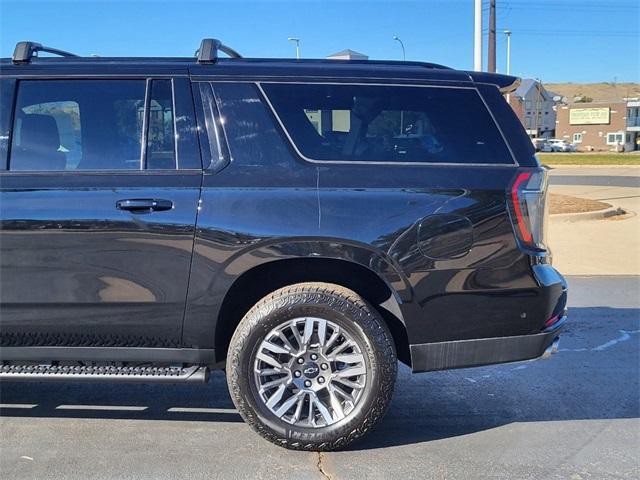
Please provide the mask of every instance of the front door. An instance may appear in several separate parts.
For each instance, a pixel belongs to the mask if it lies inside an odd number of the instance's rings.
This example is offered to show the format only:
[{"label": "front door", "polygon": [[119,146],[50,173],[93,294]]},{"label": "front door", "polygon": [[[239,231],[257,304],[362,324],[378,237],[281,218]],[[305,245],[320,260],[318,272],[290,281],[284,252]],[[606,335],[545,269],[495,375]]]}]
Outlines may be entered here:
[{"label": "front door", "polygon": [[12,83],[16,94],[11,123],[7,169],[0,172],[0,332],[2,347],[179,347],[187,289],[201,179],[201,164],[195,143],[192,106],[187,78],[137,78],[133,79],[25,79]]}]

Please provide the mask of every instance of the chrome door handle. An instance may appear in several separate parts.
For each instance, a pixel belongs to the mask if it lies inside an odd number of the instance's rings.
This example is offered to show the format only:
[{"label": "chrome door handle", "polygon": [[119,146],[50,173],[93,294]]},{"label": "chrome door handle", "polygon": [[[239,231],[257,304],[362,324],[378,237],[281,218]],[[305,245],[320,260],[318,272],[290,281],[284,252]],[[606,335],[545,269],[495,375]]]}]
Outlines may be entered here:
[{"label": "chrome door handle", "polygon": [[116,202],[116,208],[120,210],[130,211],[134,213],[150,213],[154,211],[162,211],[171,210],[174,206],[172,201],[161,199],[124,199]]}]

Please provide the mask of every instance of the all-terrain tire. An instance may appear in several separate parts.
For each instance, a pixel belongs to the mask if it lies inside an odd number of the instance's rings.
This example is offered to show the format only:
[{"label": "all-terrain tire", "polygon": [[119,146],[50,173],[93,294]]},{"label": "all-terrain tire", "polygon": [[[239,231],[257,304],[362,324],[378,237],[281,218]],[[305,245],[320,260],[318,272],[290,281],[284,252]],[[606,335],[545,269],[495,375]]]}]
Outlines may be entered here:
[{"label": "all-terrain tire", "polygon": [[[229,389],[234,403],[242,417],[256,432],[273,443],[291,449],[317,451],[328,451],[343,447],[366,434],[383,418],[390,404],[397,374],[397,359],[392,336],[377,311],[355,292],[337,285],[325,283],[301,283],[279,289],[259,301],[241,320],[230,342],[226,368]],[[274,328],[289,320],[300,317],[317,317],[329,320],[348,332],[357,343],[366,360],[367,369],[365,387],[356,405],[348,415],[336,423],[322,427],[306,428],[283,421],[268,409],[258,394],[254,378],[254,361],[257,349],[268,333]]]}]

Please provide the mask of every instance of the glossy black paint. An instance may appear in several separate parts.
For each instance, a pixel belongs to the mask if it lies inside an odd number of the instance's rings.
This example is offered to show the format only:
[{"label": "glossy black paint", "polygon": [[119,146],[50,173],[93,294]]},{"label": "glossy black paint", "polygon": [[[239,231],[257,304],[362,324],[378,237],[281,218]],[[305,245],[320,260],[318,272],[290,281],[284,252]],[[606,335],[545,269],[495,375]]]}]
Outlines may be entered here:
[{"label": "glossy black paint", "polygon": [[[4,346],[20,345],[45,346],[179,347],[181,341],[182,319],[187,287],[201,177],[195,174],[137,172],[129,174],[98,175],[94,174],[3,174],[0,196],[2,223],[0,250],[2,322],[1,338]],[[175,206],[171,210],[140,213],[117,209],[117,201],[136,198],[157,198],[171,200]]]},{"label": "glossy black paint", "polygon": [[[505,206],[503,186],[514,172],[508,168],[468,170],[467,181],[457,180],[457,189],[450,184],[457,174],[455,167],[390,168],[386,166],[359,166],[314,167],[292,159],[292,163],[275,178],[264,178],[259,169],[232,165],[217,175],[205,176],[203,187],[185,328],[185,344],[212,348],[203,331],[228,289],[237,277],[256,265],[287,258],[338,259],[359,264],[378,274],[390,288],[400,308],[411,343],[492,336],[525,334],[538,330],[543,320],[534,312],[541,300],[538,285],[532,274],[529,257],[518,250]],[[419,251],[418,228],[422,220],[444,212],[465,218],[462,236],[468,235],[468,223],[472,225],[474,247],[462,256],[456,244],[439,259],[428,258]]]},{"label": "glossy black paint", "polygon": [[[2,64],[3,101],[19,78],[172,78],[174,82],[179,144],[179,171],[35,173],[0,171],[0,263],[2,279],[0,322],[3,346],[149,347],[204,350],[210,359],[223,324],[239,320],[219,316],[230,291],[239,280],[257,268],[294,258],[323,263],[328,259],[362,267],[382,281],[389,294],[381,307],[393,314],[405,330],[410,345],[540,333],[543,323],[567,302],[560,277],[533,269],[531,257],[518,248],[506,204],[506,189],[517,170],[517,165],[485,166],[312,164],[298,157],[265,103],[261,107],[270,125],[255,124],[255,132],[272,153],[259,160],[234,146],[219,117],[226,115],[215,92],[221,82],[292,81],[325,81],[476,86],[508,141],[513,157],[522,166],[537,166],[532,147],[494,85],[473,83],[468,73],[411,66],[244,61],[225,61],[207,67],[182,60],[40,60],[22,67]],[[141,214],[116,209],[119,199],[165,199],[174,203],[174,209]],[[8,131],[4,108],[0,120],[2,132]],[[6,165],[6,149],[0,148],[0,165]],[[224,352],[219,350],[215,360],[223,360]]]}]

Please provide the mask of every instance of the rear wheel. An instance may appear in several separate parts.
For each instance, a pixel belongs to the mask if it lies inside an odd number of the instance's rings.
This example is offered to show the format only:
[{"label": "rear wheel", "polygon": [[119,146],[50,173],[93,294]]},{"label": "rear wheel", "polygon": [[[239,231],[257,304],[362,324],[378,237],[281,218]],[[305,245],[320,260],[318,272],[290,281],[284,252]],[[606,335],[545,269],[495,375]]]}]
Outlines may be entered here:
[{"label": "rear wheel", "polygon": [[305,283],[283,288],[264,298],[249,311],[240,323],[231,341],[227,362],[227,377],[233,401],[246,422],[268,440],[288,448],[304,450],[330,450],[342,447],[365,434],[383,417],[390,403],[397,371],[397,361],[392,337],[377,312],[354,292],[336,285],[321,283]]}]

